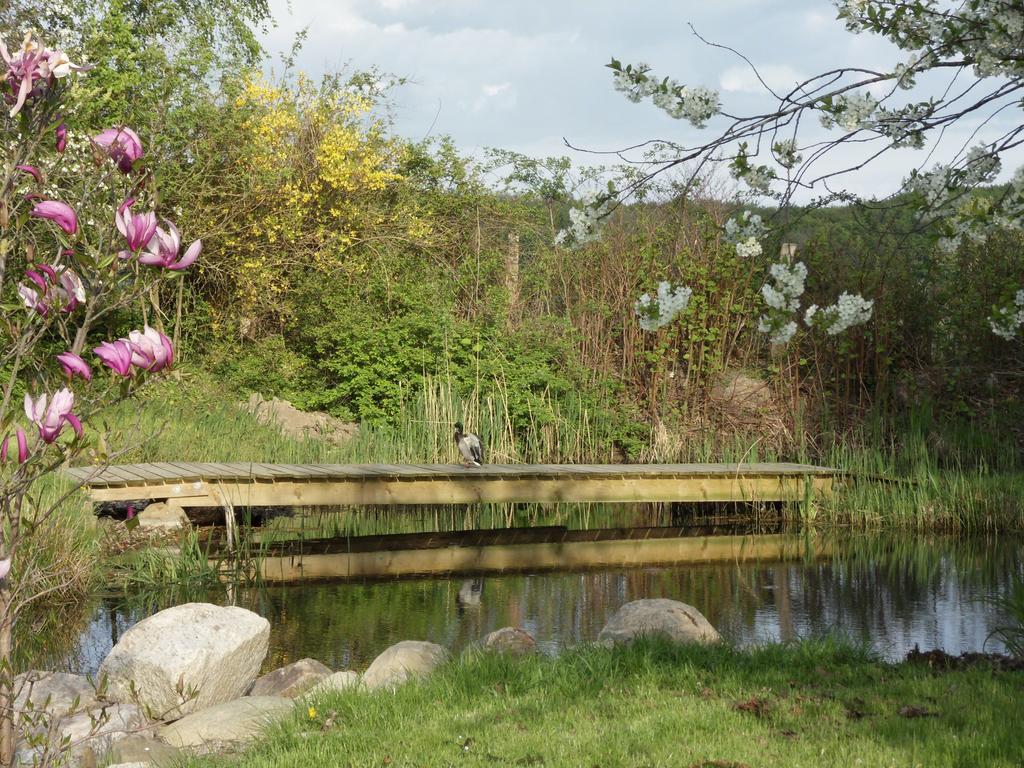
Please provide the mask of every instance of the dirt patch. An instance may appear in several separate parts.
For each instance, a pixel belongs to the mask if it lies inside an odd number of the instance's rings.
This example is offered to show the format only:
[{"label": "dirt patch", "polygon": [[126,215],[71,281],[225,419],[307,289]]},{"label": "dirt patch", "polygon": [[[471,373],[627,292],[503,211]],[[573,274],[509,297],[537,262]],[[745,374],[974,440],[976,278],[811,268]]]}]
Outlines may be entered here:
[{"label": "dirt patch", "polygon": [[358,425],[342,420],[323,412],[307,412],[298,410],[289,401],[276,398],[266,399],[257,393],[253,393],[247,402],[238,405],[253,414],[260,423],[277,425],[285,435],[292,437],[317,439],[340,445],[352,438],[358,432]]},{"label": "dirt patch", "polygon": [[950,655],[939,649],[923,651],[916,647],[907,653],[906,659],[908,663],[923,665],[935,670],[957,670],[972,667],[989,667],[999,671],[1024,671],[1024,659],[997,653],[984,653],[966,652],[956,656]]},{"label": "dirt patch", "polygon": [[745,701],[738,702],[733,705],[733,709],[737,711],[752,714],[759,718],[763,717],[769,712],[769,703],[767,699],[757,697],[753,697]]},{"label": "dirt patch", "polygon": [[909,719],[931,717],[938,717],[939,713],[922,706],[908,705],[899,708],[898,713],[901,717]]}]

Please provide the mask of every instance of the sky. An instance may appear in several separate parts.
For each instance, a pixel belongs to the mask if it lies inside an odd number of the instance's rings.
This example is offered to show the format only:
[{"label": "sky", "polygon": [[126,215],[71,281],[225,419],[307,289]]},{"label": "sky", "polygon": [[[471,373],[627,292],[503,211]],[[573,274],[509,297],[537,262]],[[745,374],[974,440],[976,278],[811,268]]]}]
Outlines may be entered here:
[{"label": "sky", "polygon": [[[375,67],[410,80],[393,94],[395,131],[411,139],[447,135],[466,153],[480,153],[484,147],[501,147],[535,156],[568,155],[581,163],[615,160],[568,149],[564,143],[595,152],[609,152],[655,138],[692,144],[724,122],[712,122],[704,132],[672,118],[648,102],[634,105],[613,89],[608,63],[613,55],[624,62],[642,61],[686,84],[719,89],[724,107],[733,114],[771,108],[749,66],[734,53],[710,47],[695,36],[693,29],[709,41],[732,47],[749,58],[772,87],[784,87],[812,74],[846,64],[888,68],[907,57],[881,37],[849,34],[827,0],[524,0],[270,0],[275,22],[263,40],[279,68],[277,53],[289,50],[297,32],[308,27],[308,36],[297,60],[299,68],[310,74]],[[856,174],[845,186],[860,194],[888,194],[923,156],[916,152],[905,152]],[[958,149],[973,127],[967,122],[945,137],[943,149]]]}]

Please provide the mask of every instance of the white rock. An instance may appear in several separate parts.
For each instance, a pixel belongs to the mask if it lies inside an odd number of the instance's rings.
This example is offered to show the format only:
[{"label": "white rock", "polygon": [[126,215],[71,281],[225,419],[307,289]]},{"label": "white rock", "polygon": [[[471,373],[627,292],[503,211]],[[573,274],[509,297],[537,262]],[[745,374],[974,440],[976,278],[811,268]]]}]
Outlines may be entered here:
[{"label": "white rock", "polygon": [[679,642],[696,642],[707,643],[720,641],[720,635],[698,610],[682,602],[666,599],[642,599],[625,604],[608,620],[599,635],[598,641],[604,644],[628,643],[643,635],[660,634]]},{"label": "white rock", "polygon": [[114,701],[127,702],[138,700],[156,719],[172,719],[240,697],[252,686],[267,650],[270,626],[267,620],[250,611],[236,607],[223,607],[202,603],[189,603],[164,610],[136,624],[123,635],[100,667],[100,680],[106,677],[108,697]]},{"label": "white rock", "polygon": [[412,678],[426,676],[447,659],[448,655],[444,648],[434,643],[419,641],[402,641],[388,648],[377,657],[363,675],[362,682],[367,689],[374,690],[385,687],[392,689]]},{"label": "white rock", "polygon": [[218,751],[227,746],[252,741],[269,725],[288,716],[293,710],[294,700],[275,696],[247,696],[188,715],[160,730],[160,737],[173,746],[206,752]]},{"label": "white rock", "polygon": [[358,687],[360,683],[360,675],[351,669],[334,673],[318,683],[304,695],[307,699],[320,696],[333,691],[340,691]]}]

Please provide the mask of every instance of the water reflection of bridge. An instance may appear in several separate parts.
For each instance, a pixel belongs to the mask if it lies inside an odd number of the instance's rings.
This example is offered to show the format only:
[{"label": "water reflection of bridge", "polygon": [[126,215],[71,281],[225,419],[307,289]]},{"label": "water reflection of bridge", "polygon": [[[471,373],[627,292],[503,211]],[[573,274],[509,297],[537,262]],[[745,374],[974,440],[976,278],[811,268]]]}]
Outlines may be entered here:
[{"label": "water reflection of bridge", "polygon": [[330,579],[370,579],[432,574],[471,575],[503,573],[583,570],[673,564],[776,562],[829,555],[831,548],[804,536],[788,534],[727,535],[694,535],[691,531],[675,527],[573,530],[558,526],[532,528],[498,529],[334,538],[283,542],[266,548],[257,565],[263,582],[285,582]]},{"label": "water reflection of bridge", "polygon": [[119,465],[97,468],[74,468],[67,471],[87,488],[93,501],[160,500],[182,508],[258,506],[362,505],[430,505],[499,502],[779,502],[800,500],[811,494],[830,492],[837,471],[822,467],[789,463],[604,465],[490,465],[469,469],[451,465],[339,464],[291,465],[252,463],[173,463]]}]

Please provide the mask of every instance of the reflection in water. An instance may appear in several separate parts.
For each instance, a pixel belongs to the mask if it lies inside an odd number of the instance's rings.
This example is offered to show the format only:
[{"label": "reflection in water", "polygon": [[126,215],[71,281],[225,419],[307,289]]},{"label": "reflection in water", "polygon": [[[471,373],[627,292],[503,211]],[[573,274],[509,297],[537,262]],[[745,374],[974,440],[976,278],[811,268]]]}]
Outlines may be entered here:
[{"label": "reflection in water", "polygon": [[[488,576],[484,579],[459,577],[312,583],[237,590],[233,601],[267,616],[272,628],[271,651],[265,665],[269,669],[307,656],[319,659],[334,669],[363,668],[385,647],[404,639],[431,640],[458,651],[500,626],[519,626],[534,634],[545,653],[595,639],[608,616],[628,600],[665,596],[697,606],[726,639],[742,645],[839,633],[869,645],[886,658],[899,659],[917,643],[923,648],[940,647],[953,654],[968,650],[1001,650],[988,634],[1005,620],[988,599],[1007,591],[1012,575],[1024,576],[1024,542],[1017,540],[894,539],[845,536],[833,543],[831,558],[781,562],[727,563]],[[60,664],[71,671],[93,672],[120,634],[136,621],[161,608],[191,598],[230,603],[225,593],[208,595],[109,598],[97,605],[75,651]]]}]

